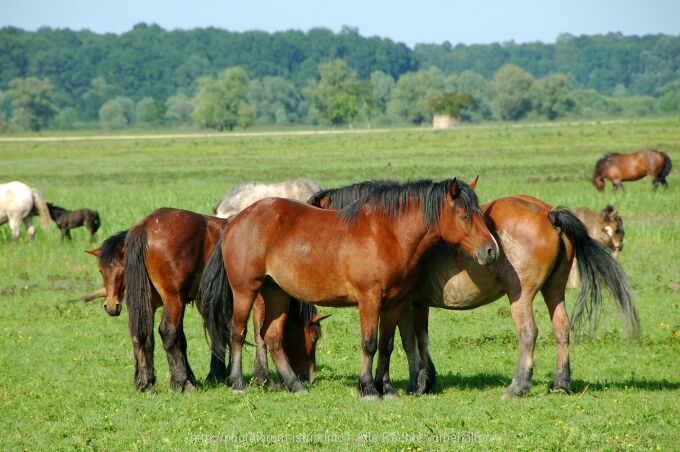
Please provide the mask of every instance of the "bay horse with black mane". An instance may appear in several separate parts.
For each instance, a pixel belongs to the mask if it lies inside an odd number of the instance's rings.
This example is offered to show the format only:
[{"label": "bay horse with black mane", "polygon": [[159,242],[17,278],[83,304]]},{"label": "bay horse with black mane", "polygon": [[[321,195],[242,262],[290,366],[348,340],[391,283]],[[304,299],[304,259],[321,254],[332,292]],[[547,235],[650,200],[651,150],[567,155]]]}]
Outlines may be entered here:
[{"label": "bay horse with black mane", "polygon": [[652,177],[652,185],[655,190],[660,182],[667,190],[668,186],[666,179],[672,168],[672,163],[670,157],[664,152],[652,149],[647,149],[637,152],[628,154],[620,153],[608,153],[596,162],[592,178],[592,182],[599,191],[604,191],[605,187],[605,179],[611,179],[614,189],[622,188],[622,181],[635,181],[641,179],[646,176]]},{"label": "bay horse with black mane", "polygon": [[[409,359],[410,381],[407,391],[421,394],[434,390],[437,375],[428,350],[428,307],[458,310],[469,310],[495,301],[506,295],[510,303],[510,312],[515,324],[519,348],[519,361],[512,381],[504,393],[504,397],[526,396],[531,388],[534,363],[534,349],[538,332],[533,311],[533,300],[540,290],[549,311],[557,354],[557,364],[551,390],[569,392],[571,379],[568,345],[570,330],[577,331],[588,321],[594,333],[603,301],[603,288],[607,289],[624,316],[634,335],[639,337],[639,321],[626,275],[602,244],[591,238],[583,224],[570,210],[558,207],[554,208],[532,196],[518,195],[499,199],[481,206],[486,222],[500,246],[499,258],[489,265],[481,265],[459,249],[443,243],[433,246],[423,257],[423,269],[410,301],[398,322],[404,348]],[[383,191],[392,182],[365,183],[319,192],[308,201],[322,208],[341,209],[375,189]],[[580,291],[569,322],[565,301],[565,289],[573,258],[576,257],[581,278]],[[381,385],[391,385],[387,377]]]},{"label": "bay horse with black mane", "polygon": [[95,243],[95,235],[101,225],[100,217],[97,211],[91,209],[85,208],[73,210],[69,210],[55,205],[51,203],[47,203],[47,205],[51,219],[54,221],[61,232],[61,241],[65,238],[72,240],[70,229],[84,226],[90,232],[90,243]]},{"label": "bay horse with black mane", "polygon": [[[100,248],[88,252],[98,257],[99,269],[103,279],[106,295],[105,310],[111,316],[119,315],[124,291],[128,309],[128,320],[135,358],[135,385],[139,391],[155,391],[155,375],[153,363],[154,337],[153,331],[155,310],[162,306],[163,314],[159,330],[167,356],[171,375],[170,381],[172,389],[190,390],[195,387],[196,381],[187,358],[187,344],[183,326],[183,321],[186,304],[194,299],[203,266],[218,240],[223,229],[227,224],[226,220],[178,209],[162,208],[150,213],[128,231],[123,231],[108,238]],[[294,357],[296,372],[310,381],[314,380],[316,342],[321,334],[319,322],[327,316],[317,314],[315,307],[292,301],[290,307],[290,315],[285,327],[287,343],[286,352]],[[264,318],[263,303],[256,304],[253,319],[256,340],[255,377],[258,382],[270,382],[266,351],[259,332]],[[208,381],[219,382],[226,380],[225,348],[215,348],[223,340],[211,340],[211,361]],[[196,302],[200,312],[202,307]]]},{"label": "bay horse with black mane", "polygon": [[[382,191],[370,193],[341,211],[324,210],[303,203],[280,198],[269,198],[256,202],[236,216],[224,233],[215,253],[221,252],[223,259],[211,258],[204,270],[200,289],[208,331],[227,329],[211,311],[219,312],[225,303],[231,307],[231,372],[229,380],[234,391],[244,390],[241,355],[246,320],[257,297],[261,294],[265,304],[264,339],[280,377],[290,391],[307,392],[290,367],[288,359],[283,348],[283,324],[287,315],[287,304],[290,297],[317,305],[338,307],[357,306],[359,311],[363,357],[358,386],[361,396],[368,399],[397,395],[393,388],[383,385],[379,393],[374,382],[389,374],[389,355],[392,351],[394,330],[407,296],[415,286],[421,270],[421,256],[439,240],[458,245],[481,265],[491,264],[497,257],[498,245],[486,226],[476,195],[468,185],[454,178],[440,182],[422,181],[387,187]],[[380,350],[375,380],[372,373],[374,354]],[[228,295],[218,287],[227,284],[232,289]]]}]

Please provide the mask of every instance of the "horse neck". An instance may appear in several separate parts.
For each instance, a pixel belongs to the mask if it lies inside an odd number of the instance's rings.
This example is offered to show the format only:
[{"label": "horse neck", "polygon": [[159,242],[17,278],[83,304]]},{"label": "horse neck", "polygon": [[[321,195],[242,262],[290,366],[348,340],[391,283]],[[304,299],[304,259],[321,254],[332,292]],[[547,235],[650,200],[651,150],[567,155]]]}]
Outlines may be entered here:
[{"label": "horse neck", "polygon": [[397,215],[392,218],[385,217],[387,227],[398,239],[403,251],[415,259],[419,259],[431,246],[441,240],[441,234],[437,224],[429,225],[425,224],[422,206],[418,208],[412,207]]}]

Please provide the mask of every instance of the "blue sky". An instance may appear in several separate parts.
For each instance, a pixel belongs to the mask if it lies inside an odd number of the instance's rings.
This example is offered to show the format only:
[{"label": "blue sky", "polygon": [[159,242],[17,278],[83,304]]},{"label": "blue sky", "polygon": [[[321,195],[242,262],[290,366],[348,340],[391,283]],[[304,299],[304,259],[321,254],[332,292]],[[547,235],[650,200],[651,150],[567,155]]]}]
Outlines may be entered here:
[{"label": "blue sky", "polygon": [[530,0],[526,1],[492,0],[463,1],[447,0],[384,1],[360,0],[325,1],[317,0],[282,0],[274,1],[252,0],[231,1],[203,0],[0,0],[0,27],[13,26],[28,30],[35,30],[42,26],[79,30],[88,29],[97,33],[124,33],[140,22],[154,23],[168,30],[213,27],[235,31],[258,30],[272,32],[293,29],[305,31],[315,27],[324,27],[338,33],[344,25],[357,28],[362,36],[379,36],[412,46],[417,43],[485,44],[512,41],[519,43],[539,41],[552,44],[560,33],[591,35],[619,32],[625,35],[663,34],[680,35],[680,0],[560,0]]}]

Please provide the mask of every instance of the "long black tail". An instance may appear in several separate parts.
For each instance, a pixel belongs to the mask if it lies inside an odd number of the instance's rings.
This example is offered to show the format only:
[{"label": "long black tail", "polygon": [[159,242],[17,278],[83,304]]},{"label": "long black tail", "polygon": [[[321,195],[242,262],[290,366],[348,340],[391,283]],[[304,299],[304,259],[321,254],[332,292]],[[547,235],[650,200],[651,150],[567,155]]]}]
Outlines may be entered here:
[{"label": "long black tail", "polygon": [[586,321],[589,325],[590,334],[594,335],[602,310],[603,299],[602,290],[604,285],[615,301],[630,329],[632,335],[636,338],[640,338],[640,328],[638,316],[626,274],[604,246],[589,236],[584,225],[569,209],[562,207],[556,207],[549,214],[550,221],[571,239],[575,248],[575,256],[577,260],[581,283],[580,292],[573,310],[571,319],[572,331],[577,335]]},{"label": "long black tail", "polygon": [[151,295],[151,283],[146,266],[147,244],[147,235],[144,226],[138,226],[129,230],[125,239],[124,266],[125,291],[128,310],[128,321],[131,334],[133,338],[138,338],[143,342],[153,335],[154,313]]},{"label": "long black tail", "polygon": [[224,360],[224,351],[229,343],[231,318],[232,314],[233,302],[223,261],[222,248],[222,238],[217,243],[212,254],[204,267],[196,299],[204,321],[204,328],[210,339],[213,352],[219,360]]},{"label": "long black tail", "polygon": [[663,167],[656,177],[657,180],[660,181],[665,184],[666,183],[665,179],[668,175],[670,172],[672,168],[672,164],[671,159],[668,155],[667,153],[663,152],[661,153],[664,159]]}]

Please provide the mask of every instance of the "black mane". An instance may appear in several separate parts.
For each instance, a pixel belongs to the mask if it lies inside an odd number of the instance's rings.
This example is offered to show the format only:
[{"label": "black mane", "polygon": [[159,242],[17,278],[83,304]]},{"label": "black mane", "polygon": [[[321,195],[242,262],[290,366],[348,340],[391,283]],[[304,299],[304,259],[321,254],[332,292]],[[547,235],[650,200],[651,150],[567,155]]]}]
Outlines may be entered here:
[{"label": "black mane", "polygon": [[[411,202],[415,201],[422,204],[424,221],[428,226],[437,222],[449,188],[454,179],[447,179],[440,182],[433,182],[429,180],[420,180],[401,184],[394,181],[366,181],[340,188],[323,190],[315,195],[310,201],[318,206],[321,199],[325,197],[329,208],[339,210],[339,214],[349,222],[354,221],[365,204],[369,204],[385,212],[390,218],[394,218],[408,206]],[[455,200],[456,204],[465,207],[470,216],[475,213],[481,213],[477,196],[473,189],[467,184],[459,180],[460,196]]]},{"label": "black mane", "polygon": [[128,232],[127,230],[121,231],[111,236],[105,240],[100,248],[100,254],[99,259],[101,264],[105,266],[109,266],[112,264],[113,260],[119,258],[118,248],[123,245]]}]

